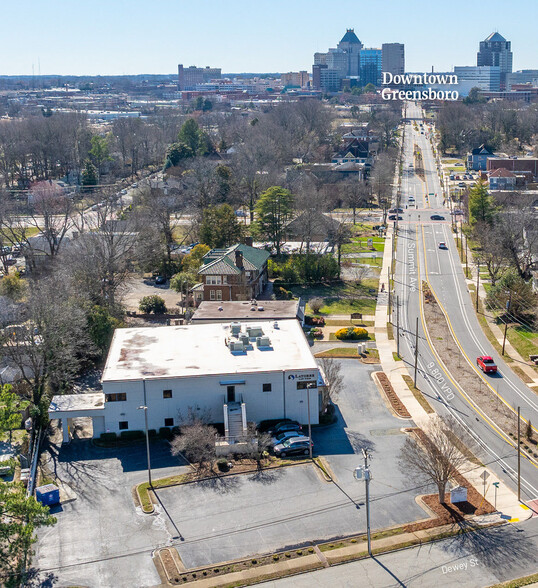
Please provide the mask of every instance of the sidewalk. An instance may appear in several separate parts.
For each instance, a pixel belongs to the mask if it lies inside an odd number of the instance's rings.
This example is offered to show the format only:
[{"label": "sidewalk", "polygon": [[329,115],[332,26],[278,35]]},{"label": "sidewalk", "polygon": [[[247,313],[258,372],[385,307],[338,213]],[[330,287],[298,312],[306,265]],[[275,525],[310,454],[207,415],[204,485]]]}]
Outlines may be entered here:
[{"label": "sidewalk", "polygon": [[[402,375],[410,375],[402,361],[395,361],[393,355],[396,350],[396,340],[389,340],[387,331],[388,313],[388,294],[379,290],[378,302],[376,310],[374,331],[382,369],[387,375],[396,393],[409,412],[415,424],[426,431],[432,419],[437,418],[437,414],[428,415],[415,398],[404,380]],[[494,490],[493,483],[499,482],[497,493],[496,505],[498,512],[493,515],[487,515],[489,521],[496,517],[500,521],[516,522],[532,517],[532,511],[524,505],[518,502],[517,497],[492,471],[485,468],[478,467],[468,461],[462,468],[462,473],[473,487],[482,495],[484,490],[483,480],[481,476],[486,469],[489,475],[487,479],[486,490],[486,497],[493,505],[494,499]],[[394,237],[392,228],[389,228],[383,261],[382,275],[386,275],[391,263],[392,240]]]}]

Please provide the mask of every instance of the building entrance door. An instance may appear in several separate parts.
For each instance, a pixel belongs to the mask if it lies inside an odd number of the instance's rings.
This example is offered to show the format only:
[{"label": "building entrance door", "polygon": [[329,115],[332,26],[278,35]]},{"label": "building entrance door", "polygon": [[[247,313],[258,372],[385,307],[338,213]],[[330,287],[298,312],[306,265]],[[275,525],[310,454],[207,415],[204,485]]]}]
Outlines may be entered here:
[{"label": "building entrance door", "polygon": [[227,403],[232,403],[236,401],[235,392],[235,386],[231,385],[227,387]]}]

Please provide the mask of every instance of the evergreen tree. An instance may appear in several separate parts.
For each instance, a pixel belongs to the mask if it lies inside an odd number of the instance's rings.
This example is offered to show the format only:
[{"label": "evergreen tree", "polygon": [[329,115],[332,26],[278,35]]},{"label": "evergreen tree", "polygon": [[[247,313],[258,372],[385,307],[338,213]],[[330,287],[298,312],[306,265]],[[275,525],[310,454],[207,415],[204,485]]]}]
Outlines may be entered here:
[{"label": "evergreen tree", "polygon": [[90,159],[87,159],[82,173],[82,182],[83,190],[86,191],[90,190],[92,186],[93,187],[98,185],[98,174],[97,169]]},{"label": "evergreen tree", "polygon": [[204,210],[199,232],[199,237],[202,242],[212,248],[225,248],[237,243],[242,239],[243,228],[239,223],[234,211],[230,205],[226,204],[219,206],[210,206]]},{"label": "evergreen tree", "polygon": [[473,225],[479,222],[490,223],[492,222],[497,211],[492,198],[488,191],[487,184],[484,180],[479,180],[471,189],[469,193],[469,213],[470,223]]},{"label": "evergreen tree", "polygon": [[284,234],[285,228],[291,218],[293,202],[293,197],[290,191],[279,186],[273,186],[261,194],[255,208],[258,217],[254,227],[257,233],[262,237],[270,241],[276,250],[277,255],[280,255],[281,246],[284,240]]}]

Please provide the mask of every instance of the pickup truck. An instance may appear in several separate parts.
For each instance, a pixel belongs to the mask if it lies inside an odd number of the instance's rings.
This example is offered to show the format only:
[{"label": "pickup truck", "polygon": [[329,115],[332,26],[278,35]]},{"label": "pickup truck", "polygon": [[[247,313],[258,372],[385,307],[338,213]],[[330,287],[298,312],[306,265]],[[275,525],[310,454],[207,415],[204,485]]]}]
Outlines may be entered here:
[{"label": "pickup truck", "polygon": [[489,356],[479,356],[477,359],[477,366],[485,373],[497,373],[497,367],[493,359]]}]

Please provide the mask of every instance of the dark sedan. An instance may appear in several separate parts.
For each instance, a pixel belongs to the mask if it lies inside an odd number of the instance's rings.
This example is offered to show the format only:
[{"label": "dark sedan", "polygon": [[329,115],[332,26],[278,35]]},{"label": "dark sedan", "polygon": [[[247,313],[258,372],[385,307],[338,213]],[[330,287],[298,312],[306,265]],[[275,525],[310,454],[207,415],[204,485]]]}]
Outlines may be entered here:
[{"label": "dark sedan", "polygon": [[432,220],[445,220],[445,217],[441,215],[435,214],[433,215],[431,215],[430,218]]}]

